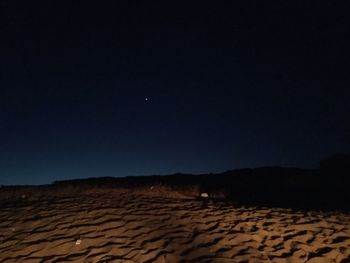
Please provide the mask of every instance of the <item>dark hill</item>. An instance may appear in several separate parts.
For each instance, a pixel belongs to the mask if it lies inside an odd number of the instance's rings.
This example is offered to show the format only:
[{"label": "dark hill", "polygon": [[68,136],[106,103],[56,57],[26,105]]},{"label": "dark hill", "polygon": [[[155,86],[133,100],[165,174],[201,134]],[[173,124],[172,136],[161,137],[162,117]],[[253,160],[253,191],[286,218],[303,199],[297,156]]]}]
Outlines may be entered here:
[{"label": "dark hill", "polygon": [[8,198],[21,196],[25,193],[44,193],[44,195],[52,193],[80,193],[87,189],[92,190],[106,191],[116,189],[121,189],[138,193],[157,194],[168,196],[179,197],[179,193],[184,196],[200,198],[200,193],[209,193],[209,200],[222,199],[233,202],[237,205],[243,205],[285,207],[303,209],[316,209],[331,210],[338,209],[350,211],[350,155],[335,155],[320,161],[320,169],[308,169],[273,167],[265,167],[250,169],[233,170],[215,174],[202,174],[198,175],[184,174],[123,177],[102,177],[57,181],[49,185],[39,186],[3,186],[0,190],[1,196]]},{"label": "dark hill", "polygon": [[109,177],[81,179],[62,181],[53,182],[54,187],[62,186],[112,188],[127,188],[150,187],[157,185],[161,185],[166,186],[173,190],[182,192],[185,189],[198,189],[197,195],[205,191],[215,198],[219,192],[219,196],[240,204],[253,205],[275,206],[299,208],[330,209],[349,209],[350,191],[349,180],[344,180],[344,173],[339,173],[321,169],[314,170],[294,168],[268,167],[261,168],[234,170],[216,174],[202,174],[198,175],[184,174],[180,174],[157,176],[140,176],[119,178]]}]

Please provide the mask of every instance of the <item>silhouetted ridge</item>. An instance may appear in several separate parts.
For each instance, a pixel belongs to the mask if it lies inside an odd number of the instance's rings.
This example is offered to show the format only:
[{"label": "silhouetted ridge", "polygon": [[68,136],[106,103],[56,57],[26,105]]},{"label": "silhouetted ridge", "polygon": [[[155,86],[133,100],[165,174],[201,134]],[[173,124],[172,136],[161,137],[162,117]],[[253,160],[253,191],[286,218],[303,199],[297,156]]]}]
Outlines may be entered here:
[{"label": "silhouetted ridge", "polygon": [[65,189],[69,194],[72,188],[76,191],[90,189],[102,189],[102,191],[110,189],[123,189],[137,193],[155,194],[179,196],[198,197],[204,192],[209,194],[210,199],[222,198],[244,205],[256,205],[303,208],[338,209],[345,209],[350,210],[350,168],[349,155],[334,155],[320,161],[320,169],[309,169],[274,167],[263,167],[252,169],[244,169],[232,170],[221,173],[200,174],[198,175],[177,173],[172,175],[162,175],[119,177],[96,177],[81,179],[58,181],[46,186],[5,186],[0,189],[11,193],[22,192],[28,188],[48,191],[59,192]]},{"label": "silhouetted ridge", "polygon": [[[146,187],[150,187],[154,185],[163,185],[169,187],[174,190],[179,190],[192,187],[198,187],[199,191],[211,193],[218,192],[224,192],[227,199],[244,204],[276,206],[308,208],[306,207],[323,208],[342,208],[347,209],[349,206],[346,200],[350,200],[350,196],[346,189],[350,186],[348,173],[340,173],[339,170],[346,166],[344,155],[340,158],[333,157],[321,162],[321,169],[309,169],[274,167],[263,167],[252,169],[245,169],[233,170],[215,174],[202,174],[198,175],[184,174],[141,176],[118,178],[110,177],[79,179],[53,182],[53,186],[78,186],[105,187],[109,188],[120,187],[125,188]],[[338,165],[340,162],[342,165],[340,169]]]}]

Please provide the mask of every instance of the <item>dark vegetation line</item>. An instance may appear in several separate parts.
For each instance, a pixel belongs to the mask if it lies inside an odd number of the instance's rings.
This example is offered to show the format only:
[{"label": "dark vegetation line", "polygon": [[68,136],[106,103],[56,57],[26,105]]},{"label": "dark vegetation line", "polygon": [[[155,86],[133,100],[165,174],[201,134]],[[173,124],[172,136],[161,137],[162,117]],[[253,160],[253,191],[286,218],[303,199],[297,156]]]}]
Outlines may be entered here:
[{"label": "dark vegetation line", "polygon": [[[111,189],[115,188],[134,189],[143,188],[150,192],[157,191],[157,187],[161,186],[166,187],[169,192],[175,191],[189,194],[193,197],[200,197],[200,193],[209,193],[209,200],[223,199],[244,205],[274,206],[304,209],[337,209],[350,211],[350,155],[336,155],[321,161],[319,169],[284,168],[280,167],[264,167],[252,169],[245,169],[235,170],[214,174],[202,174],[198,175],[184,174],[178,174],[158,176],[136,176],[119,178],[111,177],[99,177],[93,178],[58,181],[46,186],[41,186],[47,188],[56,189],[68,187],[80,189]],[[5,186],[0,189],[8,189],[17,190],[22,188],[17,186]]]}]

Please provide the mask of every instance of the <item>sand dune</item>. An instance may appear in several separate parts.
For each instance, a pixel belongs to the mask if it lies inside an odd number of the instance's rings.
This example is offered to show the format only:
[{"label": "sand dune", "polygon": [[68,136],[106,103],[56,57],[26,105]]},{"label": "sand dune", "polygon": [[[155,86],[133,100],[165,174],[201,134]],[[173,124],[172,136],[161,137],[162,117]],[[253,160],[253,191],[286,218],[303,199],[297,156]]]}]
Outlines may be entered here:
[{"label": "sand dune", "polygon": [[0,262],[160,262],[307,262],[311,263],[322,262],[350,262],[350,215],[339,213],[305,212],[274,208],[237,207],[225,202],[213,202],[209,200],[179,199],[123,193],[110,191],[109,193],[83,194],[73,196],[47,197],[27,197],[16,200],[1,200],[0,221]]}]

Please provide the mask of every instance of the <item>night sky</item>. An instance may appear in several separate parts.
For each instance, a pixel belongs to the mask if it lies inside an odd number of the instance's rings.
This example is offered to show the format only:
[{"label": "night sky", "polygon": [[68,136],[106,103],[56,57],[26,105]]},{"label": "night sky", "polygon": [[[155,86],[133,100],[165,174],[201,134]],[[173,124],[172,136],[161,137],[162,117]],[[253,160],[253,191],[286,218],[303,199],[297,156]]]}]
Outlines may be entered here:
[{"label": "night sky", "polygon": [[0,1],[0,184],[41,184],[66,179],[96,176],[119,176],[181,173],[206,173],[246,167],[271,166],[291,166],[317,168],[320,159],[332,154],[350,152],[350,100],[349,45],[350,31],[347,8],[338,1],[307,1],[301,5],[294,1],[205,1],[184,4],[178,1],[84,1],[79,2],[66,1],[11,1]]}]

